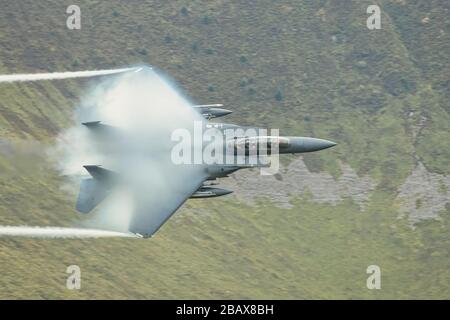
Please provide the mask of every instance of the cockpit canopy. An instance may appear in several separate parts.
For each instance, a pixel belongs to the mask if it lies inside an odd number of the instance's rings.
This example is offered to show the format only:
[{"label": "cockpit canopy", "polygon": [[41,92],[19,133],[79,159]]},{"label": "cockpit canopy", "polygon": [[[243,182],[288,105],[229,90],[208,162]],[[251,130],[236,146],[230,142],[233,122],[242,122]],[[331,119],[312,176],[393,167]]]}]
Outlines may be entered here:
[{"label": "cockpit canopy", "polygon": [[247,137],[235,138],[234,141],[228,141],[228,147],[234,147],[238,149],[252,150],[263,149],[271,150],[272,148],[276,148],[281,149],[289,147],[290,143],[288,138],[284,137],[272,136],[255,136],[251,137]]}]

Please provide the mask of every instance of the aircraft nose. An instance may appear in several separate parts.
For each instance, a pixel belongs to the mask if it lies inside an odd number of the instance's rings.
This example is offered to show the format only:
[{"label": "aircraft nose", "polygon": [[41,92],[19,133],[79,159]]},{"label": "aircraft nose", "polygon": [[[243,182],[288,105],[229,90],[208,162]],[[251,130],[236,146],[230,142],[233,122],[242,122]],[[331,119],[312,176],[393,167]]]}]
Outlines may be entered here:
[{"label": "aircraft nose", "polygon": [[291,142],[293,146],[296,150],[296,152],[312,152],[321,150],[329,148],[334,146],[337,145],[335,142],[327,140],[315,138],[305,137],[297,137],[299,138],[291,139]]}]

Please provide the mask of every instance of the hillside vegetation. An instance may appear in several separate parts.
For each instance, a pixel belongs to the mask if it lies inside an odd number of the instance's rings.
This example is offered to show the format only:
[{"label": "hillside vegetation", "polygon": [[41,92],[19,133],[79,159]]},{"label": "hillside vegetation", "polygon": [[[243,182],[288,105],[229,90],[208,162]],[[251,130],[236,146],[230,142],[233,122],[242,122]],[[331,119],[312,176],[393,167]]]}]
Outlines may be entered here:
[{"label": "hillside vegetation", "polygon": [[[67,30],[65,9],[74,1],[2,1],[0,13],[0,74],[100,69],[142,64],[153,65],[173,78],[184,93],[197,103],[222,103],[234,112],[226,121],[281,129],[281,134],[312,136],[337,141],[339,146],[323,152],[303,156],[310,172],[325,172],[337,179],[342,175],[341,163],[349,164],[358,175],[370,177],[377,183],[363,212],[350,196],[335,205],[316,202],[308,192],[292,198],[293,208],[279,208],[263,196],[253,205],[232,196],[209,200],[191,200],[149,241],[129,239],[57,240],[0,238],[0,298],[101,298],[108,299],[129,298],[146,299],[189,298],[304,299],[330,298],[359,299],[404,298],[421,299],[450,299],[450,201],[436,220],[430,219],[412,225],[408,217],[399,215],[398,189],[420,162],[430,172],[445,176],[450,175],[450,47],[449,2],[444,0],[338,1],[327,0],[315,1],[76,1],[81,8],[82,30]],[[75,196],[63,188],[66,179],[58,175],[45,151],[60,131],[73,123],[73,112],[92,80],[0,84],[0,225],[70,226],[81,222],[74,208]],[[382,30],[367,30],[366,7],[376,2],[382,9]],[[66,267],[73,264],[79,265],[82,273],[82,287],[80,291],[66,289]],[[368,290],[366,268],[373,264],[379,265],[382,272],[382,290]]]}]

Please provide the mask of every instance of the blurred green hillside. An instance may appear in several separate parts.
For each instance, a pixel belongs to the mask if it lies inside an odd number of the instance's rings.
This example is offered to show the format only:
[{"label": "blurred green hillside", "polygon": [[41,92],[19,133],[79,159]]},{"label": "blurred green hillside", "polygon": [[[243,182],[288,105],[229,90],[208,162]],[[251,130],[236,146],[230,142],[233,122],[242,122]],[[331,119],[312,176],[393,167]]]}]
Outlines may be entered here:
[{"label": "blurred green hillside", "polygon": [[[425,220],[412,226],[407,216],[399,217],[398,190],[419,162],[430,172],[445,176],[450,175],[450,41],[449,2],[444,0],[338,1],[137,1],[76,1],[81,8],[82,30],[67,30],[65,9],[74,1],[0,1],[0,74],[102,69],[148,63],[162,70],[177,82],[181,90],[197,103],[222,103],[234,112],[226,121],[281,129],[281,133],[319,137],[339,142],[336,148],[303,157],[311,172],[327,172],[337,179],[342,173],[340,163],[348,164],[361,176],[368,175],[377,183],[364,212],[349,198],[335,205],[316,203],[308,193],[293,197],[294,208],[279,208],[266,198],[259,198],[255,206],[231,196],[210,200],[189,201],[152,239],[52,240],[0,238],[0,298],[107,298],[167,299],[176,298],[316,299],[320,298],[367,299],[450,299],[450,201],[436,219]],[[91,80],[68,81],[0,84],[0,225],[71,225],[80,219],[74,208],[74,197],[61,188],[65,180],[54,169],[43,150],[53,143],[58,132],[72,124],[73,112]],[[66,290],[66,267],[72,264],[80,265],[82,274],[82,290]],[[367,30],[367,5],[379,3],[382,13],[382,30]],[[382,290],[368,290],[366,268],[374,263],[382,269]]]}]

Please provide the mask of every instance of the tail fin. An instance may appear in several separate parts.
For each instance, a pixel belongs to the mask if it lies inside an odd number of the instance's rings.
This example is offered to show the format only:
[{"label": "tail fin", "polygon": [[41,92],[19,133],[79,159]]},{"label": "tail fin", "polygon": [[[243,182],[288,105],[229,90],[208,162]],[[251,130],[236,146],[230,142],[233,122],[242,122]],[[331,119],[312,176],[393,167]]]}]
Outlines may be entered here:
[{"label": "tail fin", "polygon": [[81,180],[80,190],[77,201],[76,205],[76,209],[80,212],[84,213],[88,213],[92,210],[109,195],[114,184],[115,179],[117,174],[109,170],[104,169],[98,166],[84,166],[86,170],[90,173],[93,178],[85,179]]}]

